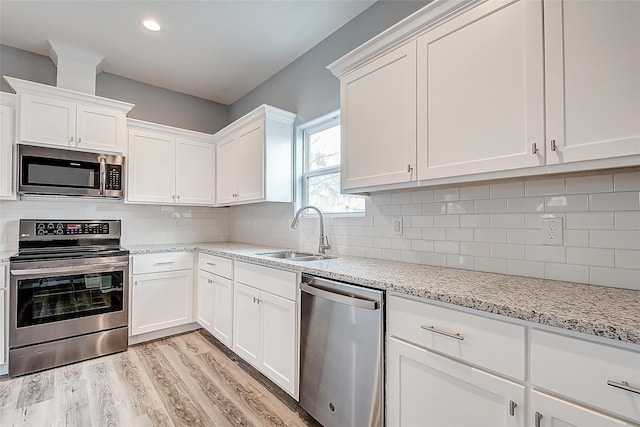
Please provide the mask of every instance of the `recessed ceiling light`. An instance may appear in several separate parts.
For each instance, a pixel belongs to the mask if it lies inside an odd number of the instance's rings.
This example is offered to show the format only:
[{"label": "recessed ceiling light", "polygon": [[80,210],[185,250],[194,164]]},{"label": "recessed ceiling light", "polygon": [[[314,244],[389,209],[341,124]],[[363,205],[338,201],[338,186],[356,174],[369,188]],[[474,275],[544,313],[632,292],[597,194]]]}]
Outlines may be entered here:
[{"label": "recessed ceiling light", "polygon": [[152,19],[143,19],[142,21],[142,25],[149,30],[155,32],[160,31],[161,28],[159,23],[156,20]]}]

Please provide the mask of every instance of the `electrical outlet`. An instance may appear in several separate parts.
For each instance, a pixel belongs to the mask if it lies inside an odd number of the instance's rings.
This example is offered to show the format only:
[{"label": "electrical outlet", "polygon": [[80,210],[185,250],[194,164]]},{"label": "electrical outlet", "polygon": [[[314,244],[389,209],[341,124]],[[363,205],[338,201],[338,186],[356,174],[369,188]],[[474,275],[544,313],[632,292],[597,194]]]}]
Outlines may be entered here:
[{"label": "electrical outlet", "polygon": [[403,218],[401,217],[393,217],[392,224],[392,232],[393,236],[397,236],[401,237],[403,232]]},{"label": "electrical outlet", "polygon": [[544,245],[563,245],[563,223],[562,218],[541,218],[540,222],[541,224],[542,239]]}]

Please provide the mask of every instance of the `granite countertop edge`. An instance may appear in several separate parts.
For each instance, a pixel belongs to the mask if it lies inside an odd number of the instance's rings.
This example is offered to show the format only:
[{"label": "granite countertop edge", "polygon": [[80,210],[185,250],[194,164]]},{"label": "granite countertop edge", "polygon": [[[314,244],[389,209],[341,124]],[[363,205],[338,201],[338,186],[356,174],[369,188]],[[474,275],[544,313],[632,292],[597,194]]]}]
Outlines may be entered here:
[{"label": "granite countertop edge", "polygon": [[512,318],[605,338],[640,345],[640,291],[550,280],[481,272],[373,259],[343,256],[333,259],[305,263],[265,257],[258,254],[265,252],[283,250],[283,248],[228,242],[214,243],[197,243],[158,245],[138,245],[127,247],[132,254],[184,251],[196,251],[300,272],[369,287],[456,305]]}]

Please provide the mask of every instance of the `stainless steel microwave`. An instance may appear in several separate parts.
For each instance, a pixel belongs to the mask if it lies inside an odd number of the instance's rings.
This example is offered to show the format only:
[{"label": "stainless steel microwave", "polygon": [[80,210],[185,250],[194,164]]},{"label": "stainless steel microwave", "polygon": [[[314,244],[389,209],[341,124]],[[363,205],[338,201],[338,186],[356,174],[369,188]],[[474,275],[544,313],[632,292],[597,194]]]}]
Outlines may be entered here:
[{"label": "stainless steel microwave", "polygon": [[18,144],[18,194],[82,196],[113,198],[123,198],[123,182],[124,156],[78,151]]}]

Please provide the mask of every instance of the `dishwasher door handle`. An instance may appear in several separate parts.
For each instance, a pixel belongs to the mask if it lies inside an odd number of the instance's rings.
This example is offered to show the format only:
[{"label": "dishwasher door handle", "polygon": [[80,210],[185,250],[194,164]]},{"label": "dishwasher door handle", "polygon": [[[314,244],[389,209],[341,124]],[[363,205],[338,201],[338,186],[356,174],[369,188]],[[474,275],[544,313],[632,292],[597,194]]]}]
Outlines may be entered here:
[{"label": "dishwasher door handle", "polygon": [[366,299],[355,297],[357,296],[347,295],[326,290],[315,287],[310,284],[305,282],[301,282],[300,287],[301,291],[322,298],[335,302],[359,308],[370,310],[376,310],[380,307],[377,302]]}]

